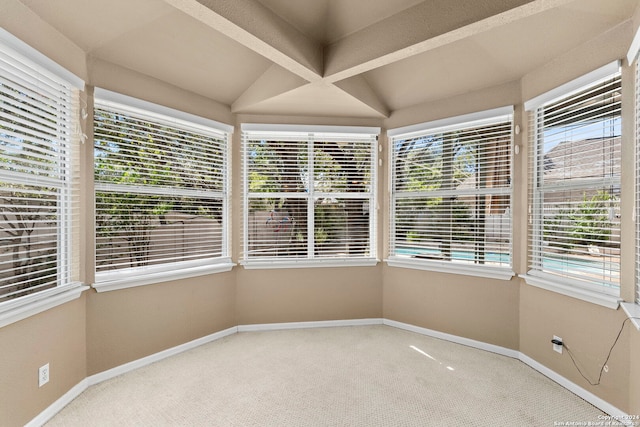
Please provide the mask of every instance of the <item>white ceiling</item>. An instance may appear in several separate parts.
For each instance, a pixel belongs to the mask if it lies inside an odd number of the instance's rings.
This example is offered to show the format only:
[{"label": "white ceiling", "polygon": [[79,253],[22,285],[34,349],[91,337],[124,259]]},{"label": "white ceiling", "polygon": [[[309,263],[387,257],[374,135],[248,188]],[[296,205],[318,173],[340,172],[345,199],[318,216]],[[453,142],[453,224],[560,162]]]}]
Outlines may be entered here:
[{"label": "white ceiling", "polygon": [[223,0],[19,0],[28,8],[83,50],[88,56],[119,65],[227,105],[237,113],[362,117],[384,117],[397,110],[517,80],[531,70],[630,19],[640,0]]}]

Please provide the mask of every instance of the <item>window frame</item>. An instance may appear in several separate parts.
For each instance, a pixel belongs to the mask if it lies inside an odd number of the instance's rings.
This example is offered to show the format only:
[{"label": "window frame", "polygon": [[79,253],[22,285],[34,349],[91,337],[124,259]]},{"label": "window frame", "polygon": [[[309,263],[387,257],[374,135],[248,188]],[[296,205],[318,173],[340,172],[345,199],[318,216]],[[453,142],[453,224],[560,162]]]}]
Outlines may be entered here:
[{"label": "window frame", "polygon": [[[388,181],[390,198],[389,207],[389,240],[388,255],[386,261],[389,266],[396,267],[440,272],[504,280],[509,280],[516,275],[512,269],[513,261],[513,222],[512,218],[513,190],[513,143],[514,123],[513,118],[514,106],[505,106],[487,110],[481,111],[388,130],[387,134],[388,140]],[[393,184],[395,177],[394,162],[394,140],[429,135],[436,131],[444,129],[451,130],[468,128],[480,125],[497,123],[508,119],[511,123],[509,150],[509,175],[510,183],[508,188],[501,189],[495,194],[506,194],[509,198],[509,267],[464,263],[453,260],[435,260],[411,258],[395,255],[394,250],[395,246],[396,222],[395,203],[397,196]],[[426,190],[420,193],[425,197],[430,197],[430,191]],[[451,194],[455,194],[456,190],[450,190]],[[485,195],[494,193],[488,190]]]},{"label": "window frame", "polygon": [[[635,186],[634,214],[635,226],[635,254],[634,297],[633,304],[637,307],[637,311],[636,315],[640,316],[640,221],[636,218],[640,210],[640,60],[638,52],[639,47],[635,47],[633,57],[629,56],[630,62],[633,66],[634,70],[634,117],[635,121],[634,126],[634,142],[635,154],[634,158],[635,166],[635,178],[634,182]],[[634,41],[640,41],[640,28]],[[640,329],[640,321],[635,320],[636,328]]]},{"label": "window frame", "polygon": [[[378,173],[378,136],[381,128],[375,127],[317,125],[285,125],[250,123],[241,123],[242,139],[241,151],[242,155],[242,223],[240,257],[239,264],[246,269],[270,269],[291,268],[375,266],[379,261],[377,257],[378,244],[377,235],[377,207],[378,191],[377,187]],[[313,138],[315,134],[366,135],[371,136],[371,184],[368,192],[345,193],[332,193],[332,195],[342,196],[349,194],[348,198],[367,198],[369,202],[369,255],[364,257],[315,257],[314,252],[314,238],[310,234],[310,226],[314,226],[314,200],[318,195],[322,196],[324,193],[315,192],[312,179],[310,179],[309,191],[305,195],[299,194],[293,197],[304,199],[307,204],[307,218],[311,218],[307,230],[307,256],[298,258],[278,257],[248,258],[249,248],[248,224],[249,218],[249,200],[253,198],[268,198],[272,194],[276,197],[288,194],[282,193],[258,193],[254,194],[248,191],[249,179],[247,147],[252,134],[266,134],[273,134],[275,140],[279,135],[283,140],[298,137],[307,141],[309,154],[313,152]],[[310,171],[309,176],[313,177],[313,154],[309,158]]]},{"label": "window frame", "polygon": [[[61,255],[57,262],[56,270],[64,280],[55,286],[17,297],[0,303],[0,328],[79,298],[82,292],[90,288],[80,283],[78,270],[79,256],[76,239],[78,234],[77,225],[77,164],[72,164],[66,171],[64,179],[58,183],[62,197],[58,197],[57,208],[58,214],[57,239],[57,249]],[[84,89],[84,81],[69,71],[0,27],[0,51],[12,60],[22,63],[23,72],[31,72],[45,76],[70,91],[68,120],[63,126],[58,121],[57,126],[66,128],[67,140],[65,144],[67,153],[61,160],[67,162],[77,159],[81,139],[79,109],[80,92]],[[9,177],[12,182],[20,181],[14,177]]]},{"label": "window frame", "polygon": [[[231,201],[230,197],[231,193],[230,183],[231,179],[231,143],[234,127],[226,124],[115,92],[100,88],[95,88],[94,95],[96,109],[101,105],[112,110],[118,110],[135,118],[144,117],[144,121],[180,130],[184,129],[204,135],[224,139],[224,168],[222,176],[222,192],[208,192],[208,197],[220,198],[222,202],[222,244],[220,257],[206,258],[196,260],[161,263],[153,266],[134,267],[95,272],[95,282],[91,286],[99,292],[122,289],[230,271],[235,265],[231,259],[230,218]],[[167,195],[179,195],[188,197],[194,190],[182,192],[171,187],[156,187],[148,190],[142,186],[133,185],[136,194]],[[111,184],[94,182],[93,195],[100,189],[107,190]],[[98,233],[95,228],[92,233]],[[92,262],[96,262],[95,255]]]},{"label": "window frame", "polygon": [[[538,151],[541,143],[539,125],[541,121],[538,116],[546,106],[569,97],[574,93],[591,87],[620,72],[620,61],[613,61],[593,71],[552,89],[525,102],[524,106],[530,117],[529,123],[530,157],[528,164],[530,181],[528,201],[529,211],[529,236],[527,273],[520,275],[527,284],[609,308],[616,309],[621,301],[619,287],[617,292],[603,291],[604,286],[593,284],[588,281],[546,272],[532,267],[533,259],[543,256],[540,248],[542,244],[541,231],[544,226],[542,208],[541,195],[537,183],[536,174],[540,166]],[[561,188],[565,191],[596,188],[592,185],[587,186],[582,183],[553,184],[551,191]],[[622,179],[604,178],[591,178],[594,184],[608,183],[620,187]]]}]

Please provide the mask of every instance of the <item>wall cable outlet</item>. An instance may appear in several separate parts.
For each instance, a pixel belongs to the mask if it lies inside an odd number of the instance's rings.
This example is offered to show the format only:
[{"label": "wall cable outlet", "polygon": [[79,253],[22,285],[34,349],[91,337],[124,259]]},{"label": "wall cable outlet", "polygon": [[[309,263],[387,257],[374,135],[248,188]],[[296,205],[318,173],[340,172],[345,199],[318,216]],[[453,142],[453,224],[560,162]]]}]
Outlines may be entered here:
[{"label": "wall cable outlet", "polygon": [[558,353],[562,354],[563,350],[563,346],[562,342],[563,342],[562,338],[559,337],[554,335],[552,340],[553,350]]},{"label": "wall cable outlet", "polygon": [[41,387],[47,383],[49,382],[49,363],[47,363],[39,368],[38,375],[38,381],[39,387]]}]

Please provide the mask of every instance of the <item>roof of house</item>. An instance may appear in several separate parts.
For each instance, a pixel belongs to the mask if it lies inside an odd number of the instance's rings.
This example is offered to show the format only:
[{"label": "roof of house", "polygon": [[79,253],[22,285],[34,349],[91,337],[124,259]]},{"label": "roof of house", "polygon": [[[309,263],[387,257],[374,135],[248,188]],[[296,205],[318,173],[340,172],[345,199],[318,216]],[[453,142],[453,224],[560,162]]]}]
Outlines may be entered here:
[{"label": "roof of house", "polygon": [[568,179],[577,179],[596,178],[613,174],[620,174],[621,137],[612,138],[597,138],[573,141],[564,141],[555,146],[544,155],[544,176],[545,182]]}]

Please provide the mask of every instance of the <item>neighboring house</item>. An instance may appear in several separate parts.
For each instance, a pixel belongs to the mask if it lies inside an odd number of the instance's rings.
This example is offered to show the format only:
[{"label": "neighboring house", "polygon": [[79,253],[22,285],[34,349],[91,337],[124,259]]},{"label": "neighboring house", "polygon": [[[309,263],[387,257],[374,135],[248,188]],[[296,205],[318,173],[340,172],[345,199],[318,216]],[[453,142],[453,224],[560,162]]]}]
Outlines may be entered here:
[{"label": "neighboring house", "polygon": [[[544,157],[544,178],[546,184],[569,179],[585,179],[602,177],[604,170],[613,170],[613,174],[620,175],[620,169],[621,137],[613,138],[599,138],[571,141],[564,141],[558,144],[547,152]],[[567,200],[567,195],[562,192],[558,192],[553,199],[548,201],[556,201],[560,203]],[[620,188],[612,189],[614,195],[618,196]],[[588,197],[593,196],[594,192],[584,193]],[[575,153],[584,153],[579,156]]]}]

